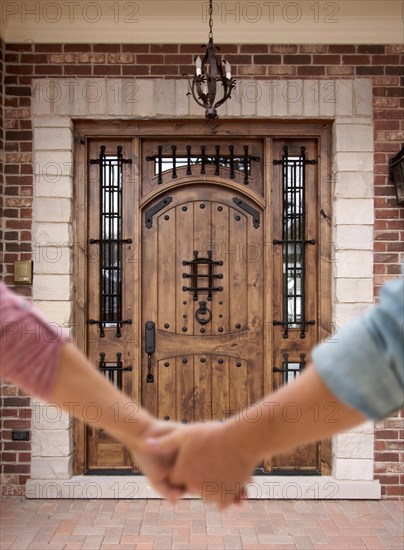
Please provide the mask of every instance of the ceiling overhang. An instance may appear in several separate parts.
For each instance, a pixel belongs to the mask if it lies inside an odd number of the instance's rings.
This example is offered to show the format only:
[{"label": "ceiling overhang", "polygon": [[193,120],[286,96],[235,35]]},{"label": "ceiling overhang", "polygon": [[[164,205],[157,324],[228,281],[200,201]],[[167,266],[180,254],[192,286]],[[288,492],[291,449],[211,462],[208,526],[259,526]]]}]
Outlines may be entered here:
[{"label": "ceiling overhang", "polygon": [[[173,43],[206,43],[208,30],[207,19],[208,2],[201,0],[138,0],[134,1],[114,0],[3,0],[0,4],[1,16],[1,36],[8,43]],[[310,0],[288,1],[240,1],[214,1],[215,35],[219,44],[313,44],[395,44],[404,42],[403,27],[403,3],[399,0],[359,0],[317,1]]]}]

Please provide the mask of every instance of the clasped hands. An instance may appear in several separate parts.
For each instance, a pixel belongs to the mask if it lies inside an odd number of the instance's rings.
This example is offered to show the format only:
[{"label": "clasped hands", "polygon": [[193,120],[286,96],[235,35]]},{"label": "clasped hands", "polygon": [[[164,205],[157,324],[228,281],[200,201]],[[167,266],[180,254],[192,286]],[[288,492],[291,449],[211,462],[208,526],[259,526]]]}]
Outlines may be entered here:
[{"label": "clasped hands", "polygon": [[134,453],[141,462],[141,467],[154,489],[167,499],[174,502],[186,493],[200,496],[204,502],[214,501],[219,509],[223,509],[233,503],[240,503],[246,496],[246,484],[251,481],[251,474],[261,457],[256,454],[245,439],[247,435],[242,426],[233,418],[223,423],[212,422],[183,425],[152,420],[142,432]]}]

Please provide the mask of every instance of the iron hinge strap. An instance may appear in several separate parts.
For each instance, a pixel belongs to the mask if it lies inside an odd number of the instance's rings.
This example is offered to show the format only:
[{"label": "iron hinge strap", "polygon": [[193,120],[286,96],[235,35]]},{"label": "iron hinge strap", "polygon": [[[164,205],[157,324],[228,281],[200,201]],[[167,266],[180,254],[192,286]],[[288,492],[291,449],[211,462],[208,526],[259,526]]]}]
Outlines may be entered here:
[{"label": "iron hinge strap", "polygon": [[150,229],[152,227],[153,223],[153,216],[164,208],[173,201],[172,197],[168,196],[162,200],[145,212],[145,224],[146,228]]},{"label": "iron hinge strap", "polygon": [[260,225],[260,213],[255,209],[247,203],[240,198],[238,197],[234,197],[233,202],[242,209],[251,215],[253,219],[253,226],[257,229]]}]

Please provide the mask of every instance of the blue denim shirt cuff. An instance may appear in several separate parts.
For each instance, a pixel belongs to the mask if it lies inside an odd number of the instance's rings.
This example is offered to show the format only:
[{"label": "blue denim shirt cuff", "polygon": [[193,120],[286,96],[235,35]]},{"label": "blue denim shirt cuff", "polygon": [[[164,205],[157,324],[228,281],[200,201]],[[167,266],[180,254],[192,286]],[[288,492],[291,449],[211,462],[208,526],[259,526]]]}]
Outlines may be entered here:
[{"label": "blue denim shirt cuff", "polygon": [[337,398],[351,407],[360,411],[370,419],[377,420],[384,418],[403,406],[404,398],[404,283],[402,279],[391,282],[382,289],[380,303],[364,316],[347,324],[330,339],[314,349],[312,354],[314,366],[328,388],[335,394]]}]

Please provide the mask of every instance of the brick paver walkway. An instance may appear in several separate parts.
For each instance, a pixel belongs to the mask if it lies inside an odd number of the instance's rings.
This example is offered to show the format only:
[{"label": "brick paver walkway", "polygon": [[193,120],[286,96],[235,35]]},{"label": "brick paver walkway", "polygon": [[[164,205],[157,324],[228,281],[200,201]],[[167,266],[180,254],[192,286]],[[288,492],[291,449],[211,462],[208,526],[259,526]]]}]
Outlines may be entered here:
[{"label": "brick paver walkway", "polygon": [[104,500],[91,501],[87,500],[27,500],[17,497],[5,497],[1,505],[1,550],[48,549],[85,550],[142,549],[183,550],[214,549],[330,549],[334,550],[351,549],[403,549],[403,501],[248,501],[238,508],[234,507],[222,513],[198,500],[183,500],[175,505],[159,500],[124,501]]}]

